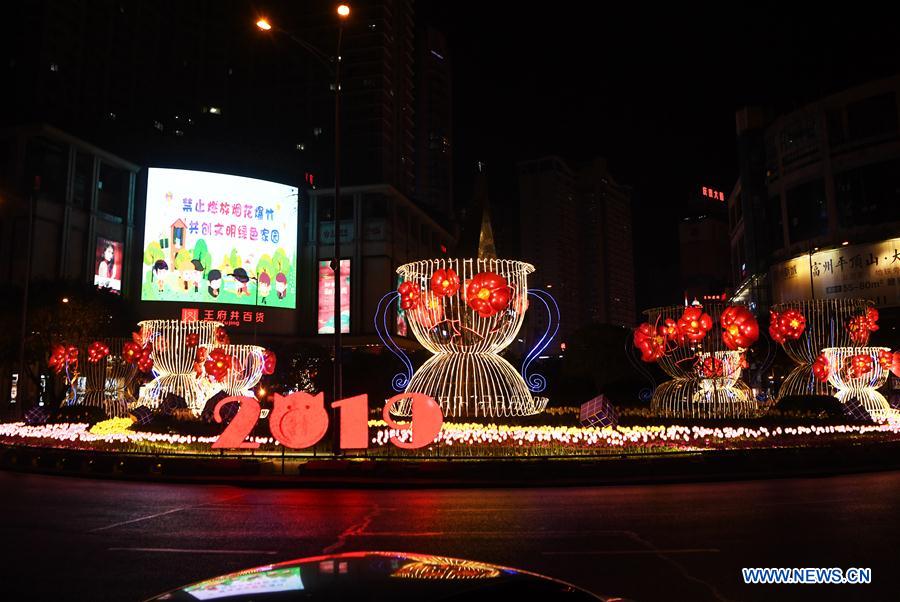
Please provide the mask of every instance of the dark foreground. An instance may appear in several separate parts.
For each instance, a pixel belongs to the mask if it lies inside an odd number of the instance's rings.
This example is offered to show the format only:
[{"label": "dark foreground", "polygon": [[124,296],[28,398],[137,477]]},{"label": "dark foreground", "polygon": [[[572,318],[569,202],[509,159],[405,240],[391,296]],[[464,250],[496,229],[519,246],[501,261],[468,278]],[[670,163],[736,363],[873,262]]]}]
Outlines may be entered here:
[{"label": "dark foreground", "polygon": [[[900,532],[900,472],[768,481],[585,488],[429,490],[281,490],[103,481],[0,472],[3,599],[139,600],[176,586],[240,568],[322,553],[361,550],[400,550],[460,557],[532,570],[571,582],[598,593],[642,600],[900,600],[900,582],[894,576]],[[741,567],[872,567],[873,584],[864,586],[836,585],[745,586],[741,579]]]}]

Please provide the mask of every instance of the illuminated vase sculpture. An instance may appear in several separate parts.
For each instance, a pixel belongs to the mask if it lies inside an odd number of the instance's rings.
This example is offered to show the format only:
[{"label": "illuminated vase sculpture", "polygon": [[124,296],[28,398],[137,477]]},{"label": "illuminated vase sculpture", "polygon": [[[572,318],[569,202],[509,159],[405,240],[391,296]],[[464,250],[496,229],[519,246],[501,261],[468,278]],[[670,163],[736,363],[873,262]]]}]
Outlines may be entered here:
[{"label": "illuminated vase sculpture", "polygon": [[212,384],[213,389],[223,391],[229,395],[255,397],[251,389],[259,383],[262,375],[264,360],[264,347],[252,345],[230,345],[217,345],[216,348],[222,350],[232,358],[232,368],[228,370],[221,382]]},{"label": "illuminated vase sculpture", "polygon": [[150,344],[152,349],[153,371],[156,378],[145,386],[141,396],[140,403],[155,409],[169,395],[173,395],[184,400],[187,406],[196,416],[200,414],[210,392],[203,387],[194,369],[198,348],[212,349],[215,345],[215,331],[223,325],[218,321],[149,320],[139,323],[144,344]]},{"label": "illuminated vase sculpture", "polygon": [[79,388],[77,403],[101,408],[108,417],[124,417],[135,401],[131,389],[137,370],[135,365],[124,360],[122,354],[126,339],[122,338],[104,339],[104,343],[110,351],[97,361],[89,361],[90,344],[86,343],[80,345],[81,368],[84,379],[83,387]]},{"label": "illuminated vase sculpture", "polygon": [[835,389],[834,395],[844,405],[855,398],[875,422],[883,422],[897,416],[884,396],[877,390],[886,383],[889,373],[879,362],[879,353],[891,351],[885,347],[831,347],[821,350],[829,365],[828,381]]},{"label": "illuminated vase sculpture", "polygon": [[[720,320],[722,312],[727,308],[724,304],[707,304],[702,307],[703,312],[711,317],[712,327],[699,342],[686,341],[679,345],[672,345],[666,354],[658,358],[658,365],[670,379],[657,386],[652,395],[651,410],[657,416],[675,418],[719,419],[755,417],[759,412],[759,406],[750,389],[741,379],[742,351],[728,349],[723,341]],[[645,310],[647,321],[656,328],[668,319],[677,322],[685,310],[685,306],[670,306]]]},{"label": "illuminated vase sculpture", "polygon": [[[528,366],[551,341],[558,325],[558,311],[551,297],[543,291],[529,291],[526,278],[535,268],[530,264],[518,261],[489,258],[475,259],[438,259],[419,261],[400,266],[396,271],[402,277],[401,294],[391,293],[382,299],[376,325],[386,345],[403,359],[408,373],[395,376],[394,389],[425,394],[437,400],[445,416],[460,417],[500,417],[534,415],[546,409],[547,398],[532,395],[545,389],[546,383],[542,375],[528,373]],[[521,328],[528,305],[529,294],[546,306],[550,315],[548,329],[538,346],[526,356],[522,374],[498,354],[512,343]],[[411,331],[420,344],[433,354],[411,377],[412,365],[390,337],[387,318],[391,304],[399,298],[410,301],[406,308],[406,317]],[[410,405],[402,402],[394,405],[396,415],[409,415]],[[473,297],[467,300],[467,288]]]},{"label": "illuminated vase sculpture", "polygon": [[778,401],[787,396],[831,396],[836,393],[833,384],[816,379],[812,370],[813,364],[823,349],[830,347],[852,347],[854,344],[851,338],[849,326],[851,320],[863,316],[874,303],[864,299],[831,299],[799,301],[778,304],[771,306],[772,313],[780,315],[790,311],[797,312],[804,322],[804,327],[797,338],[787,337],[782,344],[786,353],[797,365],[787,376],[779,389],[777,396]]}]

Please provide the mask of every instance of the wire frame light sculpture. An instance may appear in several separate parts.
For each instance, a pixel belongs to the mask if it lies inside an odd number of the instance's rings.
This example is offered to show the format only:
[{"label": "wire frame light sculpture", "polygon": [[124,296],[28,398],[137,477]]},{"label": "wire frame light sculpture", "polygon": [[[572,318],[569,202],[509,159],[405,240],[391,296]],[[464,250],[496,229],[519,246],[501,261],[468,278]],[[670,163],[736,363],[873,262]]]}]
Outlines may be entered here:
[{"label": "wire frame light sculpture", "polygon": [[252,345],[239,345],[229,344],[227,345],[217,345],[216,348],[220,349],[233,358],[232,367],[226,374],[222,381],[213,385],[214,389],[223,391],[229,395],[239,395],[251,397],[256,397],[251,389],[258,384],[262,376],[264,361],[264,347]]},{"label": "wire frame light sculpture", "polygon": [[773,305],[770,311],[780,315],[791,310],[799,312],[805,320],[805,327],[799,338],[787,338],[781,345],[792,361],[798,365],[787,376],[779,388],[776,398],[780,400],[789,396],[831,396],[835,394],[834,384],[818,380],[813,374],[812,366],[823,349],[830,347],[853,347],[849,326],[851,320],[865,314],[868,308],[873,307],[873,302],[865,299],[828,299],[787,302]]},{"label": "wire frame light sculpture", "polygon": [[[687,341],[678,345],[670,345],[666,354],[660,357],[657,362],[661,369],[671,379],[662,383],[654,390],[651,400],[651,411],[659,417],[709,419],[742,418],[756,417],[759,413],[759,405],[748,386],[740,378],[743,352],[727,348],[722,338],[721,314],[729,305],[721,303],[704,304],[702,310],[712,318],[712,327],[700,341],[694,343]],[[686,306],[677,305],[648,309],[643,312],[650,324],[659,327],[669,320],[676,322],[685,312]]]},{"label": "wire frame light sculpture", "polygon": [[140,404],[156,409],[167,396],[171,394],[183,399],[187,406],[196,416],[200,414],[210,392],[203,387],[194,369],[198,348],[211,349],[216,346],[216,331],[223,323],[211,321],[148,320],[139,323],[143,343],[151,345],[155,379],[146,385],[142,393]]},{"label": "wire frame light sculpture", "polygon": [[[542,391],[546,383],[540,375],[534,374],[527,383],[518,371],[498,354],[512,343],[521,328],[528,305],[527,276],[535,270],[533,265],[520,261],[490,258],[470,259],[441,258],[412,262],[399,267],[396,272],[417,291],[416,305],[406,311],[410,331],[422,346],[433,354],[406,382],[406,375],[395,376],[395,384],[404,385],[405,391],[426,394],[438,401],[445,416],[462,417],[504,417],[532,415],[543,412],[549,399],[532,394]],[[508,303],[498,310],[487,308],[480,312],[472,308],[478,303],[466,299],[467,282],[481,275],[497,275],[506,281],[504,295],[508,293]],[[379,332],[389,349],[403,358],[396,343],[390,339],[385,310],[381,324],[376,320]],[[439,293],[434,290],[431,279],[437,275],[438,281],[452,270],[454,284]],[[538,344],[539,349],[545,349],[552,338],[551,329],[559,317],[550,311],[548,331]],[[394,404],[395,415],[408,416],[411,410],[409,401]],[[395,299],[398,295],[393,293],[385,298]]]},{"label": "wire frame light sculpture", "polygon": [[[879,361],[879,352],[890,352],[889,347],[829,347],[821,350],[829,365],[828,381],[835,389],[834,395],[843,405],[855,398],[876,422],[884,422],[896,416],[895,410],[893,410],[884,396],[877,390],[885,384],[889,375]],[[854,360],[860,356],[870,359],[864,362],[870,369],[856,372],[853,368]]]},{"label": "wire frame light sculpture", "polygon": [[103,339],[103,343],[110,351],[97,361],[90,361],[89,356],[90,342],[83,341],[80,347],[79,355],[82,359],[81,366],[81,373],[84,378],[83,387],[79,388],[76,403],[101,408],[108,417],[124,417],[128,415],[129,408],[136,400],[131,390],[137,371],[135,364],[126,362],[123,357],[124,343],[130,339],[121,338]]}]

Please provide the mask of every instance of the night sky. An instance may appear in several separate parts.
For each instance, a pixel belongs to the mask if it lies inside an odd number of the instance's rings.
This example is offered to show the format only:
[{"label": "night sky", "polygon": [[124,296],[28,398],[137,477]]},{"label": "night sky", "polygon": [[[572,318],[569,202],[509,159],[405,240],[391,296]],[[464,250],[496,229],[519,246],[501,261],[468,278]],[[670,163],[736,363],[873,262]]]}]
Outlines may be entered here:
[{"label": "night sky", "polygon": [[838,9],[821,3],[799,6],[723,3],[700,10],[680,5],[661,11],[647,4],[561,3],[455,2],[424,0],[416,4],[417,20],[434,25],[448,36],[453,62],[456,202],[460,204],[470,198],[475,161],[486,161],[499,234],[517,202],[515,162],[553,153],[575,162],[598,155],[607,157],[614,178],[635,188],[635,220],[639,306],[680,301],[677,281],[676,222],[691,191],[708,184],[729,193],[737,177],[734,110],[749,104],[761,104],[780,114],[852,85],[900,71],[900,25],[877,5],[865,7],[858,2]]}]

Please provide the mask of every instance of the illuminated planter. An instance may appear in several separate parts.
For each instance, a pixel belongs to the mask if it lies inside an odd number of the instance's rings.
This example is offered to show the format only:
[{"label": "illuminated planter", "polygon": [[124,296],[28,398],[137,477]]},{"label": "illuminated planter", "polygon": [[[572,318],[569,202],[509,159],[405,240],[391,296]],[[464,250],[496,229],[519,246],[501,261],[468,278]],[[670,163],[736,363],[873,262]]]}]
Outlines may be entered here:
[{"label": "illuminated planter", "polygon": [[812,371],[812,365],[823,349],[830,347],[850,347],[854,345],[850,337],[848,325],[852,319],[865,314],[867,309],[873,305],[872,301],[861,299],[833,299],[798,301],[772,305],[772,312],[783,313],[789,310],[798,311],[805,318],[805,328],[798,339],[786,339],[782,346],[787,354],[797,365],[787,376],[779,389],[777,396],[778,401],[787,396],[831,396],[835,394],[834,386],[830,382],[823,382],[815,378]]},{"label": "illuminated planter", "polygon": [[108,417],[123,417],[128,415],[129,408],[136,401],[130,389],[137,372],[136,366],[123,360],[122,354],[125,341],[131,339],[115,338],[101,341],[109,347],[109,354],[95,363],[88,360],[89,342],[84,342],[80,347],[79,355],[81,372],[84,378],[83,387],[79,387],[77,399],[77,403],[102,408]]},{"label": "illuminated planter", "polygon": [[[759,413],[759,406],[750,389],[740,378],[742,352],[728,349],[723,342],[720,317],[727,305],[716,303],[702,306],[703,312],[710,315],[713,325],[702,340],[696,343],[686,342],[682,345],[670,347],[667,353],[658,360],[658,365],[671,380],[662,383],[654,390],[651,401],[651,412],[660,417],[713,419],[754,417]],[[650,309],[643,312],[650,324],[658,327],[668,319],[676,321],[684,314],[685,306],[679,305]],[[713,366],[713,370],[705,369],[704,364]]]},{"label": "illuminated planter", "polygon": [[[876,390],[886,383],[889,373],[878,362],[879,351],[891,351],[885,347],[831,347],[821,350],[829,364],[828,382],[836,389],[834,396],[843,404],[855,398],[876,422],[884,422],[896,415],[883,395]],[[852,357],[860,355],[867,356],[872,360],[871,370],[864,374],[858,375],[848,368]]]},{"label": "illuminated planter", "polygon": [[[433,259],[404,264],[396,270],[405,283],[412,283],[418,295],[415,307],[405,311],[410,329],[419,343],[434,355],[407,382],[404,374],[395,378],[395,387],[427,395],[438,401],[445,416],[498,417],[532,415],[544,411],[548,400],[532,394],[542,391],[546,383],[540,374],[528,375],[528,365],[551,340],[550,327],[538,346],[527,356],[523,369],[528,381],[508,362],[497,354],[512,343],[521,328],[528,305],[529,292],[547,306],[550,316],[550,325],[558,327],[558,318],[554,321],[552,298],[544,292],[528,291],[527,276],[535,270],[531,264],[513,260],[491,259]],[[466,299],[467,283],[474,278],[494,274],[506,280],[502,295],[508,294],[508,302],[500,309],[493,307],[479,314]],[[448,294],[436,294],[431,285],[432,277],[440,270],[452,270],[458,277],[460,285],[448,287]],[[385,313],[379,331],[387,346],[398,355],[402,353],[387,333]],[[396,415],[410,415],[409,402],[395,404]],[[481,300],[488,302],[487,294]]]},{"label": "illuminated planter", "polygon": [[[149,320],[139,323],[143,342],[152,346],[153,371],[156,378],[144,387],[140,403],[156,409],[169,393],[183,399],[188,407],[195,415],[199,415],[208,397],[209,391],[200,382],[194,370],[197,351],[199,347],[211,349],[215,346],[215,331],[223,325],[219,322],[208,321]],[[196,341],[190,341],[197,344],[188,345],[188,335],[196,335]]]},{"label": "illuminated planter", "polygon": [[233,368],[229,370],[221,383],[213,383],[211,387],[225,392],[229,395],[255,397],[251,389],[259,383],[262,375],[264,359],[264,347],[249,345],[230,345],[217,345],[216,348],[221,349],[233,358]]}]

